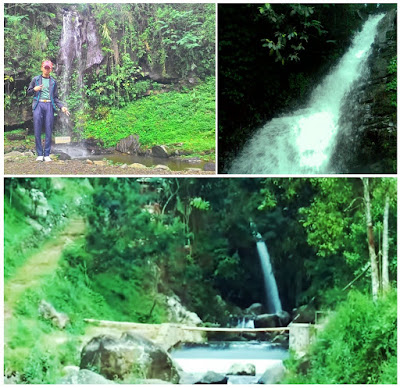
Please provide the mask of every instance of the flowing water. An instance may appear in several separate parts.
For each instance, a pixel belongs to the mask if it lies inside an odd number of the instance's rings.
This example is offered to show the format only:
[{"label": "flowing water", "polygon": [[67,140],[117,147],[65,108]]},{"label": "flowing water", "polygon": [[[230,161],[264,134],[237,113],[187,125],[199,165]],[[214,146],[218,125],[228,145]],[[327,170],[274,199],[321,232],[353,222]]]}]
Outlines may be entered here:
[{"label": "flowing water", "polygon": [[259,256],[261,264],[264,277],[264,281],[266,294],[266,299],[269,313],[277,313],[283,310],[282,308],[277,286],[271,263],[269,254],[265,242],[261,240],[262,241],[257,241],[257,249]]},{"label": "flowing water", "polygon": [[244,342],[211,342],[207,344],[185,344],[178,348],[171,351],[171,356],[184,372],[200,379],[206,372],[211,371],[218,373],[226,374],[231,366],[236,363],[245,364],[249,363],[254,365],[256,369],[256,376],[229,376],[229,383],[237,383],[241,384],[246,383],[256,383],[264,372],[269,369],[274,369],[281,365],[283,360],[288,357],[288,351],[282,347],[265,342],[248,341]]},{"label": "flowing water", "polygon": [[238,157],[234,160],[230,168],[229,173],[255,174],[260,173],[288,174],[327,173],[341,173],[329,164],[334,149],[336,137],[340,130],[339,123],[343,98],[350,92],[355,83],[368,76],[367,60],[377,31],[377,25],[384,15],[372,15],[365,23],[361,31],[354,38],[351,46],[334,69],[323,80],[314,90],[306,108],[297,110],[283,117],[275,118],[259,129],[245,145]]}]

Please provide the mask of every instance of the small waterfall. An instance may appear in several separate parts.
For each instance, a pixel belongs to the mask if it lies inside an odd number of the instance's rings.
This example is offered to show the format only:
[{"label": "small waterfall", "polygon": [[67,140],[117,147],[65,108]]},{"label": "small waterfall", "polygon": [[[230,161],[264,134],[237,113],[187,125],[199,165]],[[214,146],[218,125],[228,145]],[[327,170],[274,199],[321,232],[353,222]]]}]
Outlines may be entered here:
[{"label": "small waterfall", "polygon": [[366,64],[377,30],[377,25],[384,15],[372,15],[365,23],[362,30],[354,38],[351,46],[337,65],[314,90],[307,107],[280,118],[275,118],[259,129],[245,145],[239,156],[234,160],[228,173],[242,173],[246,174],[261,173],[287,174],[306,173],[337,173],[341,171],[333,171],[329,163],[333,153],[337,135],[340,130],[339,123],[343,99],[348,94],[355,82],[367,76],[368,72]]},{"label": "small waterfall", "polygon": [[237,323],[236,327],[239,328],[248,328],[252,329],[255,327],[254,324],[254,319],[252,319],[245,317],[241,317],[237,319]]},{"label": "small waterfall", "polygon": [[263,272],[266,295],[267,304],[269,313],[276,313],[282,311],[282,308],[277,286],[271,263],[269,254],[265,242],[260,239],[257,242],[257,248]]}]

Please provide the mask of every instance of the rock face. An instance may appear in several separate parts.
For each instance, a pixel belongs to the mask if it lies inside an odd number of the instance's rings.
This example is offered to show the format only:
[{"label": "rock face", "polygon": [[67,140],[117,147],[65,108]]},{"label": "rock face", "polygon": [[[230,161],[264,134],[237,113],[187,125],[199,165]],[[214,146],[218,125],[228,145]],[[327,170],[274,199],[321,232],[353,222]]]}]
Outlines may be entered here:
[{"label": "rock face", "polygon": [[133,374],[139,377],[149,379],[159,379],[175,383],[179,383],[179,376],[177,368],[168,353],[151,341],[136,333],[132,332],[125,332],[120,338],[104,335],[93,338],[82,350],[80,368],[95,370],[103,376],[109,379],[123,379]]},{"label": "rock face", "polygon": [[397,14],[396,10],[392,10],[379,22],[377,35],[373,44],[371,53],[368,60],[369,75],[350,92],[342,105],[343,114],[340,125],[343,129],[337,140],[332,167],[340,165],[342,172],[356,173],[395,173],[397,125],[396,107],[393,100],[395,94],[388,91],[389,85],[396,78],[396,72],[392,72],[388,69],[391,62],[396,56],[397,50],[397,44],[396,35],[397,31],[396,20]]},{"label": "rock face", "polygon": [[123,153],[136,153],[138,152],[140,148],[139,137],[138,135],[131,135],[127,137],[119,141],[119,142],[116,146],[116,150]]},{"label": "rock face", "polygon": [[233,375],[250,376],[255,376],[256,373],[256,369],[254,365],[249,363],[245,364],[234,363],[229,369],[229,370],[227,374],[229,375]]},{"label": "rock face", "polygon": [[69,322],[69,318],[66,314],[58,312],[55,309],[51,304],[43,300],[40,303],[38,311],[40,316],[41,316],[45,319],[51,320],[54,325],[61,329],[64,329]]}]

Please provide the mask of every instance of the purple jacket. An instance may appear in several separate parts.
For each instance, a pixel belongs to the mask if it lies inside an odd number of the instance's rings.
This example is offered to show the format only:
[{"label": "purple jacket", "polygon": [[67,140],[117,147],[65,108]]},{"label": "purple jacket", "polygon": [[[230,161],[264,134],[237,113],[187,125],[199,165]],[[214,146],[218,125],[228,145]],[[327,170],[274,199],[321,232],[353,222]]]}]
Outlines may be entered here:
[{"label": "purple jacket", "polygon": [[[32,110],[35,110],[38,104],[40,99],[41,91],[34,91],[34,87],[42,84],[42,75],[38,75],[33,78],[27,90],[27,95],[32,96],[33,94],[34,98],[32,105]],[[64,105],[58,98],[57,82],[50,75],[49,88],[50,100],[51,100],[54,110],[58,110],[55,108],[57,107],[61,109]]]}]

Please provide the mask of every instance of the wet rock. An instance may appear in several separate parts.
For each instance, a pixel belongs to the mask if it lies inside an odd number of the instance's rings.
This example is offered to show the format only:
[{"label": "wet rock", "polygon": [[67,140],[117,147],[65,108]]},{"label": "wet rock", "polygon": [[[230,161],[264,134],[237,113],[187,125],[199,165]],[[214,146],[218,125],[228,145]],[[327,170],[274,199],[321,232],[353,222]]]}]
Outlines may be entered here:
[{"label": "wet rock", "polygon": [[203,167],[203,170],[206,171],[214,171],[216,170],[216,166],[215,163],[211,162],[206,163]]},{"label": "wet rock", "polygon": [[171,357],[159,346],[139,334],[132,332],[124,332],[120,338],[107,335],[102,335],[94,338],[82,349],[80,368],[95,370],[103,376],[109,379],[124,379],[133,376],[131,375],[144,376],[150,379],[159,379],[175,383],[179,383],[179,376],[178,369]]},{"label": "wet rock", "polygon": [[251,315],[255,316],[260,315],[265,313],[265,309],[263,305],[260,303],[254,303],[246,309],[245,308],[244,313],[247,315]]},{"label": "wet rock", "polygon": [[171,171],[169,167],[164,165],[157,165],[153,168],[156,170],[158,170]]},{"label": "wet rock", "polygon": [[44,318],[44,319],[51,320],[53,324],[57,327],[61,329],[64,329],[69,322],[69,318],[65,313],[57,312],[53,306],[49,303],[43,300],[40,303],[38,311],[40,316]]},{"label": "wet rock", "polygon": [[282,310],[276,314],[278,318],[279,322],[279,326],[287,326],[290,321],[291,318],[289,313],[285,311]]},{"label": "wet rock", "polygon": [[227,376],[223,374],[220,374],[215,372],[209,371],[198,381],[193,384],[227,384],[228,380]]},{"label": "wet rock", "polygon": [[276,314],[263,314],[259,315],[255,318],[254,323],[255,328],[267,328],[280,326],[279,324],[279,320]]},{"label": "wet rock", "polygon": [[89,370],[84,369],[80,369],[76,366],[77,370],[73,368],[67,368],[69,369],[64,368],[64,370],[68,374],[60,380],[57,384],[115,384],[115,382],[111,381],[96,373]]},{"label": "wet rock", "polygon": [[256,372],[256,369],[254,365],[249,363],[245,364],[235,363],[229,368],[228,375],[232,375],[251,376],[255,376]]},{"label": "wet rock", "polygon": [[168,158],[169,156],[169,152],[168,147],[164,146],[166,145],[162,145],[160,146],[153,146],[151,150],[154,157],[164,158]]},{"label": "wet rock", "polygon": [[315,314],[316,310],[312,303],[310,304],[301,306],[295,309],[294,308],[292,314],[293,316],[293,323],[315,323]]},{"label": "wet rock", "polygon": [[139,137],[138,135],[131,135],[119,141],[115,149],[120,152],[125,153],[137,153],[140,148]]},{"label": "wet rock", "polygon": [[261,377],[258,382],[258,384],[276,384],[282,381],[285,375],[286,371],[286,370],[282,363],[280,363],[280,364],[273,367],[274,368],[267,369]]}]

